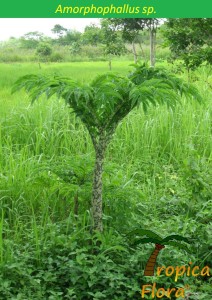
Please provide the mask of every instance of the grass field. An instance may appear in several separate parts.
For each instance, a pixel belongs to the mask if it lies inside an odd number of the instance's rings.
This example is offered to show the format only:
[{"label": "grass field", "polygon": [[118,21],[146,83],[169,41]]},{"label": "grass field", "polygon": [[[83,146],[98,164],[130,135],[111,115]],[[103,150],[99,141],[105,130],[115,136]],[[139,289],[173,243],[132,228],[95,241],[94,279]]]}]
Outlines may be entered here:
[{"label": "grass field", "polygon": [[[72,77],[76,80],[88,82],[96,75],[108,71],[107,62],[42,64],[40,69],[37,64],[0,64],[0,261],[2,270],[0,288],[0,299],[85,299],[140,299],[139,292],[142,277],[141,272],[147,260],[151,245],[142,246],[133,252],[126,246],[124,236],[129,229],[138,226],[152,230],[164,236],[171,234],[180,234],[193,239],[191,254],[169,246],[158,259],[159,265],[186,265],[190,260],[195,265],[208,265],[212,258],[211,214],[212,210],[211,187],[211,151],[212,147],[211,130],[211,77],[206,76],[206,69],[202,68],[193,74],[194,83],[198,88],[204,100],[201,104],[192,100],[182,99],[182,103],[173,110],[164,107],[150,108],[146,115],[140,108],[131,112],[119,126],[107,152],[104,173],[104,214],[105,232],[102,238],[101,254],[94,255],[89,242],[89,233],[86,229],[89,223],[89,218],[94,150],[88,134],[84,127],[61,100],[54,99],[50,100],[42,99],[31,106],[28,96],[22,91],[11,95],[11,88],[16,79],[25,74],[37,73],[55,73]],[[183,277],[179,283],[183,285],[189,284],[191,289],[189,299],[210,299],[209,279]],[[132,69],[127,62],[113,62],[113,71],[126,74]],[[76,194],[79,199],[78,216],[74,215],[74,201]],[[98,260],[92,274],[90,269],[93,262],[93,256]],[[70,252],[75,256],[76,264],[71,265],[72,257],[68,260]],[[173,280],[169,282],[164,277],[162,286],[174,284]],[[98,279],[99,274],[105,278],[103,282]],[[121,263],[126,267],[121,274]],[[112,286],[112,281],[116,282],[116,286]],[[20,287],[15,286],[20,282]],[[119,294],[119,289],[124,291]]]}]

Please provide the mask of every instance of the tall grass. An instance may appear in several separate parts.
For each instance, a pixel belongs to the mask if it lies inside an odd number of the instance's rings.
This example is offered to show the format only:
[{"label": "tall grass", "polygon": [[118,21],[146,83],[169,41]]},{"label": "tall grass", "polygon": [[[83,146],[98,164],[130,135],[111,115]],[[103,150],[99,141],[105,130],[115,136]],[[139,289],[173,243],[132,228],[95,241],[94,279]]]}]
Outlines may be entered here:
[{"label": "tall grass", "polygon": [[120,159],[120,155],[123,161],[128,157],[144,159],[161,157],[171,161],[176,161],[180,162],[191,153],[192,149],[195,149],[201,157],[203,156],[210,157],[211,153],[211,144],[210,111],[209,105],[202,105],[195,103],[189,103],[185,100],[182,105],[175,108],[174,111],[165,107],[159,107],[155,109],[150,109],[148,113],[145,115],[142,110],[135,111],[129,116],[124,121],[117,131],[115,139],[112,145],[117,151],[113,151],[114,155],[118,154],[117,159]]}]

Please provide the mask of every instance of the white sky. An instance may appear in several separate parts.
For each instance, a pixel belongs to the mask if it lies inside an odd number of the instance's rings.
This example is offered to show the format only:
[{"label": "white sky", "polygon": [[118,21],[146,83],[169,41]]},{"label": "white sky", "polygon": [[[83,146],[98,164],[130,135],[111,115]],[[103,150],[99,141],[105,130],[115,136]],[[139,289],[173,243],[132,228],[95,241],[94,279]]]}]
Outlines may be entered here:
[{"label": "white sky", "polygon": [[13,36],[14,37],[19,37],[29,32],[34,31],[38,31],[43,33],[48,36],[52,36],[51,29],[55,26],[53,25],[59,24],[64,27],[68,29],[75,29],[82,32],[85,27],[86,26],[92,23],[99,24],[99,19],[95,18],[69,18],[65,19],[61,18],[0,18],[0,41],[6,40]]}]

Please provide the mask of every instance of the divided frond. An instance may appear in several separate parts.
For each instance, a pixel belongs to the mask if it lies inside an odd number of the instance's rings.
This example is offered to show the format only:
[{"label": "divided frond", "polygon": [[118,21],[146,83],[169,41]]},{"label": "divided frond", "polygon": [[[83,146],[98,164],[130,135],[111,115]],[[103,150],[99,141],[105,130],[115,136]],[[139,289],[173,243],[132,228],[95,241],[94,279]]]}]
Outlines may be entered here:
[{"label": "divided frond", "polygon": [[57,97],[62,97],[64,92],[68,86],[72,91],[77,87],[77,84],[72,80],[68,78],[61,78],[57,76],[42,76],[36,75],[30,74],[32,75],[27,75],[20,78],[16,81],[13,87],[12,92],[13,93],[21,89],[25,89],[32,101],[33,102],[39,98],[42,94],[45,94],[47,98],[49,98],[56,93]]},{"label": "divided frond", "polygon": [[[165,103],[169,106],[173,106],[180,101],[180,97],[185,96],[189,98],[192,98],[200,102],[203,100],[199,93],[196,87],[191,84],[186,83],[185,81],[175,76],[165,69],[163,68],[148,68],[145,64],[141,65],[134,65],[135,69],[129,76],[129,77],[135,85],[142,87],[143,86],[145,87],[149,85],[150,88],[151,84],[153,87],[157,88],[157,93],[156,97],[155,102],[159,103]],[[146,103],[143,105],[145,110],[146,107]]]},{"label": "divided frond", "polygon": [[168,83],[158,79],[152,79],[142,83],[141,85],[136,86],[131,90],[130,97],[132,105],[132,107],[133,107],[140,105],[141,103],[145,112],[150,105],[151,105],[155,106],[159,104],[165,104],[169,107],[173,107],[177,104],[176,103],[180,101],[180,98],[178,94],[172,89]]},{"label": "divided frond", "polygon": [[44,76],[32,75],[28,75],[22,77],[15,82],[12,92],[14,92],[21,89],[25,89],[32,101],[33,102],[43,95],[47,96],[47,99],[55,95],[59,98],[63,98],[66,102],[73,110],[82,120],[87,126],[98,126],[96,113],[92,106],[93,93],[93,89],[86,85],[83,86],[73,80],[69,78],[56,76]]},{"label": "divided frond", "polygon": [[95,93],[95,97],[94,101],[96,101],[97,109],[99,109],[101,114],[107,113],[107,119],[111,113],[112,114],[119,108],[121,104],[125,104],[126,105],[129,100],[129,93],[132,87],[133,87],[133,83],[127,78],[123,76],[118,75],[111,73],[105,73],[107,74],[100,75],[95,78],[92,82],[91,85],[94,89]]},{"label": "divided frond", "polygon": [[115,129],[119,122],[136,106],[142,105],[145,112],[150,105],[156,106],[159,104],[165,104],[170,107],[174,107],[181,99],[181,94],[187,94],[198,99],[198,92],[194,87],[183,82],[181,79],[177,78],[163,69],[149,68],[142,66],[136,66],[135,72],[128,77],[119,75],[112,73],[106,73],[98,76],[89,84],[82,84],[69,78],[55,75],[42,76],[38,75],[26,75],[17,80],[11,92],[24,88],[33,102],[43,95],[49,98],[54,95],[59,98],[63,98],[65,101],[73,110],[86,126],[92,138],[92,140],[101,134],[109,137]]},{"label": "divided frond", "polygon": [[91,135],[97,135],[101,130],[109,131],[117,125],[119,121],[123,119],[129,112],[132,108],[129,99],[129,95],[130,91],[134,85],[127,77],[122,76],[111,73],[109,73],[97,76],[90,84],[82,84],[69,78],[52,75],[48,76],[28,75],[17,80],[13,88],[12,92],[22,89],[25,89],[32,101],[33,102],[43,95],[49,98],[55,95],[59,98],[63,98],[66,102],[81,119],[88,129]]}]

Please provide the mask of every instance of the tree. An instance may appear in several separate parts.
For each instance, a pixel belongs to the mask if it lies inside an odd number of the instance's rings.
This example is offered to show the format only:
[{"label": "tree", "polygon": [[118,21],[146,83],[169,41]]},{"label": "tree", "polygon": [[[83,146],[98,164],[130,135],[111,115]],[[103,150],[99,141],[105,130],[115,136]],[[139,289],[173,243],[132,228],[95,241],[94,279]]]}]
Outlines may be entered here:
[{"label": "tree", "polygon": [[44,40],[44,36],[43,33],[37,32],[39,31],[36,31],[27,33],[23,36],[22,36],[20,40],[23,48],[31,49],[35,49],[38,46],[39,42],[43,41]]},{"label": "tree", "polygon": [[45,42],[41,42],[38,46],[36,50],[37,55],[42,58],[46,58],[45,59],[49,56],[50,56],[52,52],[52,48],[50,44]]},{"label": "tree", "polygon": [[82,35],[81,33],[75,30],[69,30],[65,33],[67,34],[62,38],[61,39],[61,44],[65,45],[69,45],[73,43],[77,43],[80,44],[80,40]]},{"label": "tree", "polygon": [[138,36],[139,32],[144,30],[147,29],[149,30],[150,42],[150,63],[151,67],[155,67],[155,56],[156,36],[157,28],[160,23],[160,19],[148,18],[142,19],[144,18],[127,18],[123,19],[119,18],[120,19],[109,19],[114,25],[122,30],[123,39],[131,43],[132,43],[132,47],[134,56],[134,60],[135,64],[137,61],[137,55],[135,47],[135,43],[136,39]]},{"label": "tree", "polygon": [[64,34],[60,34],[56,40],[53,41],[59,45],[63,45],[62,46],[66,45],[70,45],[75,42],[80,43],[81,35],[83,35],[79,32],[75,30],[66,30],[66,31],[62,33]]},{"label": "tree", "polygon": [[115,29],[111,25],[109,20],[103,19],[101,22],[101,28],[103,35],[103,42],[105,45],[105,53],[108,57],[109,61],[109,67],[110,71],[112,67],[111,64],[111,55],[119,56],[125,53],[127,51],[126,50],[125,46],[121,37]]},{"label": "tree", "polygon": [[58,24],[56,24],[53,28],[52,30],[51,28],[52,33],[56,34],[58,37],[59,38],[63,37],[66,33],[68,30],[62,26]]},{"label": "tree", "polygon": [[22,47],[21,42],[19,38],[11,37],[6,41],[2,42],[1,43],[0,45],[5,48],[5,51],[8,51],[6,50],[7,48],[8,47],[13,49],[17,49],[21,47],[21,45]]},{"label": "tree", "polygon": [[77,54],[80,52],[81,48],[81,46],[79,42],[74,42],[71,44],[70,51],[72,55]]},{"label": "tree", "polygon": [[89,44],[95,46],[103,41],[103,35],[101,29],[102,28],[100,28],[94,24],[92,24],[85,27],[84,32],[82,36],[82,42],[85,44]]},{"label": "tree", "polygon": [[197,19],[192,18],[188,19],[168,19],[164,27],[163,34],[166,40],[166,45],[168,45],[171,51],[171,59],[174,60],[179,59],[183,60],[183,62],[188,72],[193,69],[195,69],[199,66],[205,62],[211,65],[212,63],[212,37],[212,19],[199,18]]},{"label": "tree", "polygon": [[155,66],[155,62],[156,56],[155,58],[156,52],[156,35],[157,29],[159,22],[159,20],[157,19],[150,19],[146,21],[146,27],[148,28],[150,35],[150,63],[151,67],[153,67]]},{"label": "tree", "polygon": [[[102,205],[102,181],[103,163],[106,150],[118,125],[123,119],[132,109],[142,104],[145,111],[150,104],[154,105],[166,103],[171,106],[180,100],[179,92],[198,98],[197,89],[193,88],[174,76],[169,74],[164,70],[158,70],[140,66],[130,76],[130,78],[110,73],[98,76],[89,84],[83,84],[76,82],[71,79],[57,76],[48,76],[28,75],[20,78],[14,85],[13,92],[22,88],[28,92],[33,102],[43,94],[49,98],[54,94],[59,98],[63,98],[81,120],[89,132],[95,151],[95,161],[93,182],[92,205],[91,209],[94,229],[99,231],[103,231],[102,214],[103,216]],[[145,76],[142,81],[143,73]]]},{"label": "tree", "polygon": [[137,237],[135,238],[134,239],[134,245],[148,243],[153,243],[155,244],[155,248],[148,260],[144,271],[144,276],[154,276],[154,271],[157,258],[160,251],[164,248],[165,248],[165,245],[169,245],[177,247],[181,249],[184,249],[188,251],[188,248],[183,244],[180,242],[189,243],[188,239],[179,235],[172,235],[168,236],[165,238],[160,237],[159,235],[150,230],[138,229],[137,229],[130,232],[130,236]]}]

